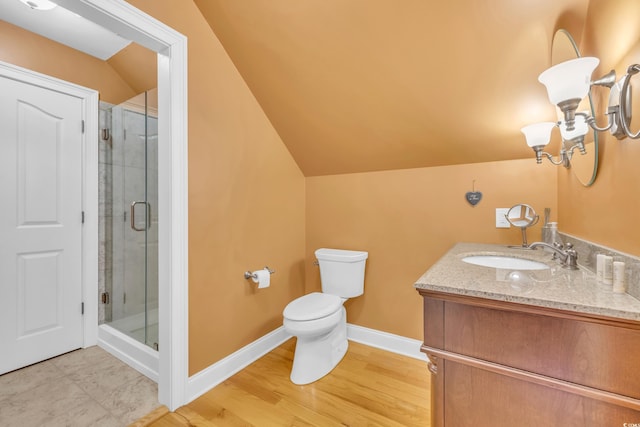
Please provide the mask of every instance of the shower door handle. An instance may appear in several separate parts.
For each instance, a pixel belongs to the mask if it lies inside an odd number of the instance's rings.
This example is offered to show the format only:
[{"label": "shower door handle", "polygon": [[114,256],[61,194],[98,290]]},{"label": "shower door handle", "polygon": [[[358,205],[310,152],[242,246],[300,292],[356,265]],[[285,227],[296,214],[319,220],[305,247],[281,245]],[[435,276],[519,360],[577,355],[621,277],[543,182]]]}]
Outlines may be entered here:
[{"label": "shower door handle", "polygon": [[[144,231],[150,229],[151,225],[151,208],[149,203],[145,201],[133,201],[130,206],[130,226],[132,230],[139,231]],[[138,228],[135,223],[135,206],[139,204],[144,204],[145,206],[147,217],[147,225],[146,229],[144,228]]]}]

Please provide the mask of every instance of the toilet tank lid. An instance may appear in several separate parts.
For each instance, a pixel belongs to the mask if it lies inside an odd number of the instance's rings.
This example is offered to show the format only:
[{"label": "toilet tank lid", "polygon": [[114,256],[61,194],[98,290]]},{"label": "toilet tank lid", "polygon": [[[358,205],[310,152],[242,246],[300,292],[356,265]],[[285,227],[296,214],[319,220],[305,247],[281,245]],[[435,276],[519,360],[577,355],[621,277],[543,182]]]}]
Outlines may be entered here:
[{"label": "toilet tank lid", "polygon": [[318,260],[323,260],[345,262],[356,262],[368,259],[368,252],[362,251],[345,250],[337,249],[320,248],[315,251],[315,255]]},{"label": "toilet tank lid", "polygon": [[286,306],[283,312],[283,316],[289,320],[298,321],[303,321],[319,319],[334,313],[341,307],[343,302],[341,298],[335,295],[316,292],[302,296],[291,302]]}]

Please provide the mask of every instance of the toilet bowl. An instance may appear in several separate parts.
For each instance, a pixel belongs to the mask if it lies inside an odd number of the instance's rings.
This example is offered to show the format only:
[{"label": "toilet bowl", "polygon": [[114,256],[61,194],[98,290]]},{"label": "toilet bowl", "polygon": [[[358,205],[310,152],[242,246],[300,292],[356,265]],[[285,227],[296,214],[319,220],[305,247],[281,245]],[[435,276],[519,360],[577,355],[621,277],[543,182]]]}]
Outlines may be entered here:
[{"label": "toilet bowl", "polygon": [[348,347],[346,332],[346,311],[343,306],[343,300],[339,297],[333,295],[318,293],[311,293],[291,302],[285,309],[283,324],[285,331],[297,337],[295,353],[290,379],[295,384],[301,385],[313,382],[329,373],[340,361],[344,356]]},{"label": "toilet bowl", "polygon": [[322,292],[314,292],[303,296],[289,303],[283,311],[283,326],[286,332],[297,337],[294,359],[290,378],[293,383],[300,385],[314,382],[329,373],[343,358],[348,348],[346,318],[346,311],[343,305],[347,298],[356,297],[363,293],[364,281],[364,265],[368,256],[367,252],[332,249],[318,249],[315,253],[320,267]]}]

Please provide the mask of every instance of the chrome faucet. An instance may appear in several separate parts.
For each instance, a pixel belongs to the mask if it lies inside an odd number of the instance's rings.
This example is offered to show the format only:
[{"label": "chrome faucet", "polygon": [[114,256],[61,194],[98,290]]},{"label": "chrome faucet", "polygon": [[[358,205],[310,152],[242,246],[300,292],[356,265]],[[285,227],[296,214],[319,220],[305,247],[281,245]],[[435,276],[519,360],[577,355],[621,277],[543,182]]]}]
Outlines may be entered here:
[{"label": "chrome faucet", "polygon": [[557,257],[560,261],[563,268],[571,269],[574,270],[578,269],[577,261],[578,255],[576,251],[571,243],[567,243],[564,245],[558,243],[554,243],[553,245],[543,242],[535,242],[528,246],[530,249],[534,249],[538,247],[545,247],[550,249],[554,251],[554,258]]}]

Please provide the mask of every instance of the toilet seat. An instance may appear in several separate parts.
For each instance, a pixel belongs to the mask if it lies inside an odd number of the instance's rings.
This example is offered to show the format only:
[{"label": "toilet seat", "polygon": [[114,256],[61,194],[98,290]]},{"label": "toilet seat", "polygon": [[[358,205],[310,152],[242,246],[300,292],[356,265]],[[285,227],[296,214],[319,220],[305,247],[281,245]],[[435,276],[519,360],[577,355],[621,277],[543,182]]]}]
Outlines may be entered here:
[{"label": "toilet seat", "polygon": [[319,319],[330,315],[339,310],[343,303],[343,301],[339,296],[317,292],[313,292],[296,299],[288,304],[283,311],[283,316],[287,319],[295,321],[307,321]]}]

